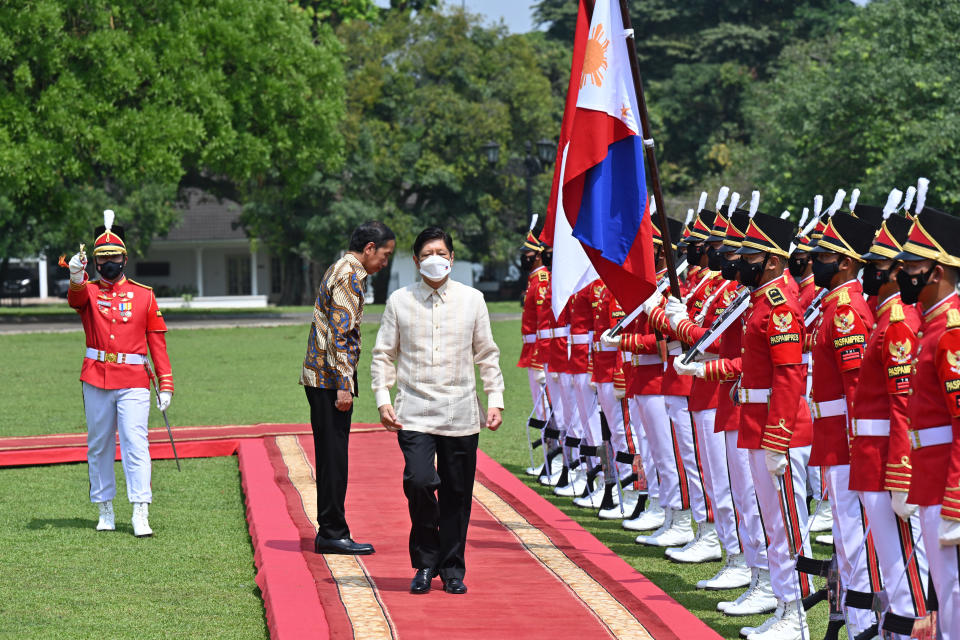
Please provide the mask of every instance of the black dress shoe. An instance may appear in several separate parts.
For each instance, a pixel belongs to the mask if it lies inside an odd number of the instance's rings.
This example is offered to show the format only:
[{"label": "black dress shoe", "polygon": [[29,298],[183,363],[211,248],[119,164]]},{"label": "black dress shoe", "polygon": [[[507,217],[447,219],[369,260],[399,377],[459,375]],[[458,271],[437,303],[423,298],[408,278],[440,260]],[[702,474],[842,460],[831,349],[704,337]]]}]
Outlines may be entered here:
[{"label": "black dress shoe", "polygon": [[467,591],[467,587],[460,578],[451,578],[444,581],[444,591],[451,594],[465,594]]},{"label": "black dress shoe", "polygon": [[322,554],[368,555],[374,553],[373,545],[354,542],[351,538],[329,539],[322,537],[318,534],[315,540],[315,552]]},{"label": "black dress shoe", "polygon": [[431,581],[437,574],[435,570],[428,568],[423,569],[418,569],[410,585],[410,592],[414,594],[423,594],[428,593],[431,589]]}]

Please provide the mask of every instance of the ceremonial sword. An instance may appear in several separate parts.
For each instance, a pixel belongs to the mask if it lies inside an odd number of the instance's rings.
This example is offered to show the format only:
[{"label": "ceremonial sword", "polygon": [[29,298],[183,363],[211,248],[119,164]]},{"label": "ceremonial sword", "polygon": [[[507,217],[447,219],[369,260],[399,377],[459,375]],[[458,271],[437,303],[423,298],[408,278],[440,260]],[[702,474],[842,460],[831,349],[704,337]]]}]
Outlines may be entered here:
[{"label": "ceremonial sword", "polygon": [[[609,337],[614,337],[620,333],[622,329],[639,316],[643,309],[643,304],[638,306],[614,326],[609,333]],[[669,278],[663,277],[658,284],[655,295],[660,294],[669,287]],[[676,268],[676,274],[679,275],[683,270],[687,268],[687,262],[684,258]]]},{"label": "ceremonial sword", "polygon": [[696,357],[704,353],[706,349],[718,339],[726,329],[744,313],[749,306],[750,298],[750,289],[744,288],[737,296],[714,320],[710,328],[681,358],[682,364],[688,364]]},{"label": "ceremonial sword", "polygon": [[816,295],[804,313],[804,317],[803,319],[805,327],[809,327],[812,323],[820,314],[820,303],[827,294],[828,292],[826,288],[824,288]]},{"label": "ceremonial sword", "polygon": [[181,471],[180,461],[179,461],[171,428],[165,409],[160,408],[160,394],[155,375],[148,361],[145,357],[144,361],[148,376],[152,383],[157,396],[158,407],[160,410],[165,423],[178,471]]}]

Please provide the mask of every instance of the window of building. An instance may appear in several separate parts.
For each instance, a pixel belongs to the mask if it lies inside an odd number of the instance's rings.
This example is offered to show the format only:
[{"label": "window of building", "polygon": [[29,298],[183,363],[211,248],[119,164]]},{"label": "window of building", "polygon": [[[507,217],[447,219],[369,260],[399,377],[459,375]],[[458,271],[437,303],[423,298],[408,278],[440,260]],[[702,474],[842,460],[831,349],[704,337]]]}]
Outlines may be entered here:
[{"label": "window of building", "polygon": [[237,255],[235,256],[227,256],[227,295],[251,295],[250,255]]}]

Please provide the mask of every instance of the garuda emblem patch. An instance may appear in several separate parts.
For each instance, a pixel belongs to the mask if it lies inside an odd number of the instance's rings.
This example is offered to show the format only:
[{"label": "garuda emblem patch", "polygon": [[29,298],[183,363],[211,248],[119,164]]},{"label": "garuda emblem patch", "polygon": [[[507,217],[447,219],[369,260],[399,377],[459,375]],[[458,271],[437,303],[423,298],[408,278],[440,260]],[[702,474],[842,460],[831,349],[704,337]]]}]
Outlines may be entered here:
[{"label": "garuda emblem patch", "polygon": [[852,310],[845,314],[837,313],[834,318],[834,323],[836,328],[839,333],[844,334],[848,333],[854,329],[855,321],[855,316]]},{"label": "garuda emblem patch", "polygon": [[892,343],[889,346],[889,350],[891,358],[896,364],[905,364],[910,361],[912,348],[911,340],[907,339],[905,340]]},{"label": "garuda emblem patch", "polygon": [[780,314],[776,313],[772,313],[772,320],[777,330],[782,333],[788,332],[792,329],[793,319],[792,312],[788,311]]}]

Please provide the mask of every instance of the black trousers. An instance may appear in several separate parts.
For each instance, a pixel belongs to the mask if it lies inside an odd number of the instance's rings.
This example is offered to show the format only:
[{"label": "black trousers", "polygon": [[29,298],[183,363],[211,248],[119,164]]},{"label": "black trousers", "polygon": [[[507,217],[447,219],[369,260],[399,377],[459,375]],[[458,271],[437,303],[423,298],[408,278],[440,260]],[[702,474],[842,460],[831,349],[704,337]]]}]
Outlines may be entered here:
[{"label": "black trousers", "polygon": [[[405,460],[403,487],[407,499],[411,523],[409,546],[412,568],[436,568],[444,580],[455,578],[463,579],[465,572],[465,551],[467,531],[471,510],[479,434],[464,436],[440,436],[420,432],[403,430],[398,432],[398,441]],[[433,462],[436,454],[436,468]]]},{"label": "black trousers", "polygon": [[351,537],[345,518],[345,502],[348,474],[348,447],[352,410],[340,411],[336,407],[337,390],[304,386],[310,408],[310,416],[315,448],[317,496],[318,533],[322,538],[335,539]]}]

